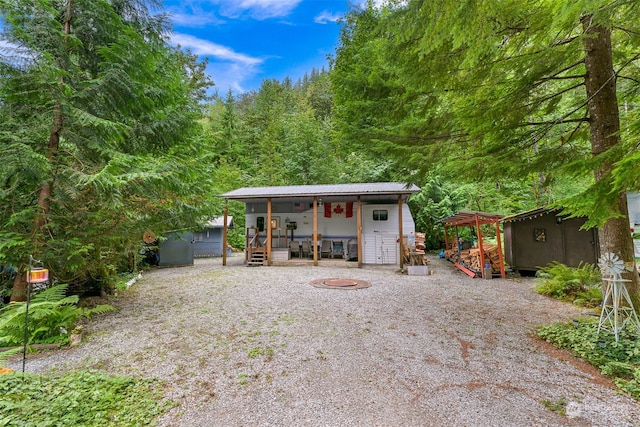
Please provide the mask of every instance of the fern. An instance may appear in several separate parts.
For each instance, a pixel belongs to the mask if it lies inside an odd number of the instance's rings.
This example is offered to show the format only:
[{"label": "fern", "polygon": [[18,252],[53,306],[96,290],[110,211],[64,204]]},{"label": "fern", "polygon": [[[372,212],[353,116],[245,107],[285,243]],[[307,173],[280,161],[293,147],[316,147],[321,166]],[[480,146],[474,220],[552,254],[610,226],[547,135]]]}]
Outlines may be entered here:
[{"label": "fern", "polygon": [[537,274],[537,281],[536,292],[547,296],[566,301],[571,301],[576,304],[589,306],[598,304],[601,299],[601,293],[598,287],[600,280],[600,274],[598,269],[594,266],[590,264],[581,264],[576,268],[569,267],[561,263],[556,261],[539,270]]},{"label": "fern", "polygon": [[[35,295],[29,304],[28,335],[27,344],[42,343],[65,343],[68,339],[67,331],[71,331],[79,320],[89,318],[93,314],[100,314],[115,310],[111,305],[100,305],[92,309],[77,307],[78,299],[76,295],[66,296],[67,284],[60,284],[47,289]],[[27,305],[23,302],[13,302],[0,309],[0,346],[12,346],[21,345],[24,341],[24,333]]]}]

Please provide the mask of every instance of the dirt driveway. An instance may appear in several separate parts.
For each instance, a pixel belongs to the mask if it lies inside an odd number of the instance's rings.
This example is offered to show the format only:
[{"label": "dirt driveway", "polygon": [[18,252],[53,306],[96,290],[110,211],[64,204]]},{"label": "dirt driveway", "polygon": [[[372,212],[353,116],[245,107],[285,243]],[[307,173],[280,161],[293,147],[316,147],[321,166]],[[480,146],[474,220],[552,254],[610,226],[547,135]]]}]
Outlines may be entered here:
[{"label": "dirt driveway", "polygon": [[[160,378],[167,381],[167,396],[180,404],[157,423],[164,426],[631,426],[640,423],[639,402],[616,393],[609,382],[585,365],[537,340],[531,336],[537,325],[580,316],[580,309],[534,294],[532,279],[471,279],[443,260],[430,257],[432,276],[400,276],[394,268],[276,267],[245,267],[240,258],[229,258],[229,265],[222,268],[220,259],[197,260],[195,266],[147,271],[125,296],[115,301],[119,311],[90,324],[85,342],[80,347],[27,361],[27,371],[44,372],[53,367],[63,369],[92,368],[120,374]],[[364,289],[327,289],[310,286],[311,281],[332,278],[354,279],[372,284]],[[567,408],[564,416],[547,408],[552,403]]]}]

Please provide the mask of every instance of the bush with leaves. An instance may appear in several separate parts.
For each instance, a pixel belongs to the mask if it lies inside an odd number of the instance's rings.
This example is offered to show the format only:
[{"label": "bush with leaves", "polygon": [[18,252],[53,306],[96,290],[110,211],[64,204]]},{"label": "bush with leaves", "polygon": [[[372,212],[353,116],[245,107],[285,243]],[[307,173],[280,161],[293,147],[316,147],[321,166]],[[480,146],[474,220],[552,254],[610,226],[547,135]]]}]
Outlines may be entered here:
[{"label": "bush with leaves", "polygon": [[602,301],[602,294],[600,288],[601,278],[599,270],[593,265],[586,263],[581,263],[577,268],[569,267],[559,262],[554,261],[537,272],[537,282],[536,291],[540,294],[544,295],[565,301],[570,301],[577,305],[586,306],[596,306]]},{"label": "bush with leaves", "polygon": [[[90,309],[76,306],[79,299],[78,295],[66,296],[67,284],[60,284],[44,290],[34,295],[29,304],[28,315],[27,344],[46,343],[58,343],[65,344],[68,340],[68,332],[72,331],[77,322],[94,314],[100,314],[115,310],[112,306],[104,304]],[[24,340],[24,332],[27,309],[26,302],[12,302],[0,309],[0,346],[7,347],[23,345]]]},{"label": "bush with leaves", "polygon": [[0,395],[5,396],[0,401],[0,425],[7,426],[146,426],[155,424],[155,419],[170,409],[175,404],[163,399],[161,384],[157,381],[111,376],[101,373],[80,371],[57,376],[47,376],[12,373],[0,375]]},{"label": "bush with leaves", "polygon": [[625,328],[619,332],[619,341],[616,341],[614,335],[607,330],[603,330],[598,334],[598,319],[589,319],[577,320],[571,323],[556,323],[539,327],[538,336],[560,348],[569,350],[576,356],[586,361],[596,367],[604,374],[612,378],[617,386],[624,392],[640,400],[640,340]]}]

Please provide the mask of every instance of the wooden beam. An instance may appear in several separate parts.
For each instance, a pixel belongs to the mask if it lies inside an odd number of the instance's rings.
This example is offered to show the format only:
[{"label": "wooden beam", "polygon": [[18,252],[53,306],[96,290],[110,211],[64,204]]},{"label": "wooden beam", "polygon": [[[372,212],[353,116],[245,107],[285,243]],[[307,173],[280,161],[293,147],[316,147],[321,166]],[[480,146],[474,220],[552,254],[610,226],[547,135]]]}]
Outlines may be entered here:
[{"label": "wooden beam", "polygon": [[445,250],[449,249],[449,242],[447,230],[447,226],[445,225],[443,225],[444,232],[445,244]]},{"label": "wooden beam", "polygon": [[318,267],[318,208],[318,200],[317,196],[314,196],[313,203],[313,265]]},{"label": "wooden beam", "polygon": [[496,221],[496,236],[497,242],[500,267],[501,278],[505,278],[506,274],[504,264],[504,259],[502,249],[501,238],[500,227],[499,222]]},{"label": "wooden beam", "polygon": [[477,212],[475,215],[476,234],[477,232],[478,245],[480,257],[480,261],[481,277],[485,278],[484,257],[485,259],[484,253],[482,237],[482,232],[480,228],[480,223],[479,218]]},{"label": "wooden beam", "polygon": [[223,218],[223,223],[222,256],[222,265],[226,267],[227,259],[227,229],[228,207],[228,202],[229,201],[225,200],[225,204]]},{"label": "wooden beam", "polygon": [[403,202],[402,195],[398,195],[398,206],[399,210],[398,219],[399,225],[398,223],[399,231],[399,264],[401,271],[404,266],[404,255],[403,248],[404,250],[403,235]]},{"label": "wooden beam", "polygon": [[271,198],[267,198],[267,219],[266,223],[267,233],[266,254],[267,260],[267,266],[270,266],[272,261],[271,251],[272,249],[272,230],[271,226],[272,214],[272,202]]},{"label": "wooden beam", "polygon": [[357,195],[357,214],[356,212],[357,220],[357,244],[358,268],[361,268],[363,263],[363,255],[362,224],[362,216],[361,197]]},{"label": "wooden beam", "polygon": [[475,272],[471,270],[466,268],[466,267],[459,263],[455,263],[454,265],[459,269],[471,277],[474,278],[476,277],[476,273]]}]

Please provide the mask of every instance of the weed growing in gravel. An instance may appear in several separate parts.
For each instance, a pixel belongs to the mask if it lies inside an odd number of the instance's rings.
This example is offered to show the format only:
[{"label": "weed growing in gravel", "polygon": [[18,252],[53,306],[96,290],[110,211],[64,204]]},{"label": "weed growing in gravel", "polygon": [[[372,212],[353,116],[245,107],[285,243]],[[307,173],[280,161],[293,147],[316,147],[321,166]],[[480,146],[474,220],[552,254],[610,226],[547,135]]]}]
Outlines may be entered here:
[{"label": "weed growing in gravel", "polygon": [[566,398],[562,397],[554,401],[546,400],[542,400],[542,404],[550,410],[564,416],[565,414],[566,416],[566,409],[567,403]]},{"label": "weed growing in gravel", "polygon": [[564,323],[555,323],[539,327],[538,336],[560,348],[567,349],[577,356],[596,367],[604,374],[612,378],[617,386],[624,392],[635,398],[640,400],[640,341],[637,336],[632,335],[625,329],[620,332],[618,343],[613,334],[607,331],[597,333],[598,319],[594,318]]},{"label": "weed growing in gravel", "polygon": [[161,384],[156,381],[114,376],[88,371],[79,371],[60,375],[45,376],[17,373],[0,375],[0,395],[4,396],[0,401],[0,425],[41,426],[57,425],[74,426],[144,426],[153,424],[155,419],[173,407],[175,403],[163,400]]}]

